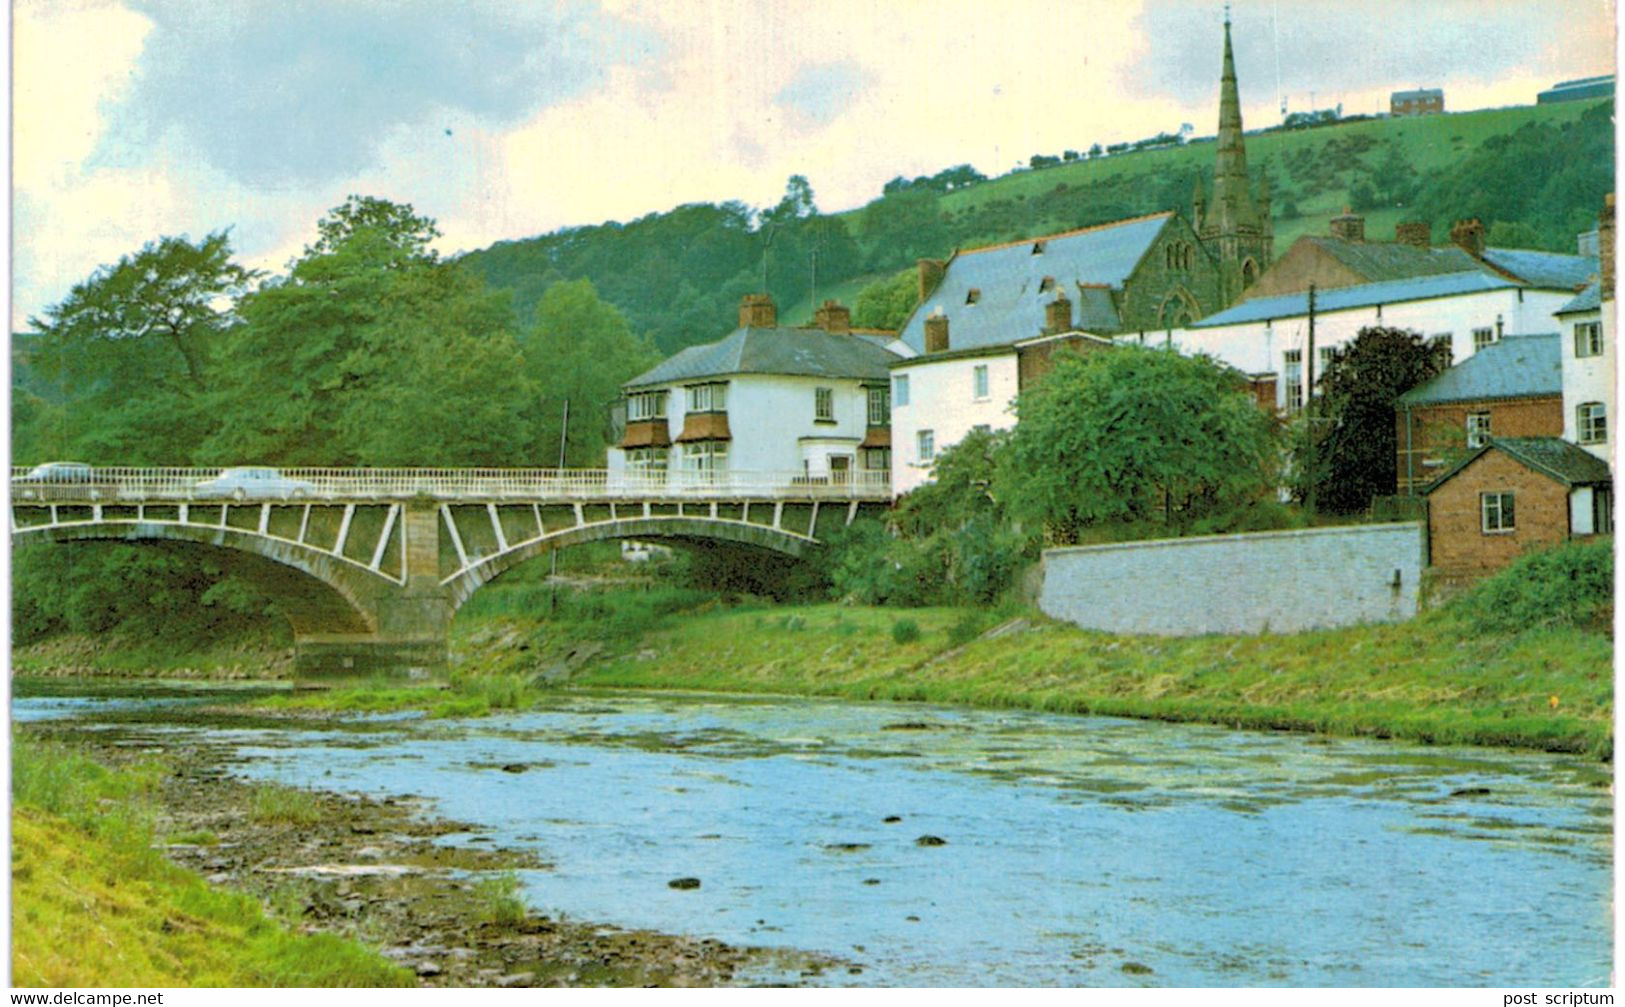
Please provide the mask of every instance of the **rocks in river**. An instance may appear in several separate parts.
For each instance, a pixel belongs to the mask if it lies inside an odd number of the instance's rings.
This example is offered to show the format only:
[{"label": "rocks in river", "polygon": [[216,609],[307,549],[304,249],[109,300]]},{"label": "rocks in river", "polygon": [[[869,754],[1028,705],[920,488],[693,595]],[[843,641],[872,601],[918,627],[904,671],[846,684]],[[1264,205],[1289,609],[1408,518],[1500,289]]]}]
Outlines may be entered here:
[{"label": "rocks in river", "polygon": [[915,841],[915,845],[922,847],[938,847],[947,845],[947,841],[940,837],[933,835],[927,834],[919,836]]},{"label": "rocks in river", "polygon": [[873,886],[881,884],[881,879],[877,878],[865,878],[862,883],[867,886]]},{"label": "rocks in river", "polygon": [[869,849],[872,844],[855,842],[845,842],[843,843],[835,843],[825,844],[824,849],[828,851],[844,853],[849,852],[857,852]]},{"label": "rocks in river", "polygon": [[880,730],[897,731],[919,731],[936,729],[937,725],[922,721],[902,721],[882,725]]},{"label": "rocks in river", "polygon": [[495,979],[494,983],[497,987],[506,988],[524,987],[530,985],[534,978],[534,972],[528,971],[523,971],[510,974],[503,975]]},{"label": "rocks in river", "polygon": [[679,877],[668,881],[668,887],[677,890],[689,890],[701,888],[701,879],[694,877]]},{"label": "rocks in river", "polygon": [[1134,961],[1127,961],[1121,967],[1121,971],[1127,974],[1134,975],[1147,975],[1152,974],[1154,970],[1150,967]]},{"label": "rocks in river", "polygon": [[510,763],[500,766],[502,772],[516,774],[525,772],[529,767],[523,763]]},{"label": "rocks in river", "polygon": [[420,977],[431,977],[440,975],[443,970],[439,964],[433,961],[426,960],[418,963],[415,967],[416,974]]},{"label": "rocks in river", "polygon": [[1490,788],[1480,786],[1478,787],[1467,787],[1454,790],[1450,793],[1449,797],[1486,796],[1492,794]]},{"label": "rocks in river", "polygon": [[887,815],[882,821],[886,824],[894,824],[901,823],[903,819],[898,815]]}]

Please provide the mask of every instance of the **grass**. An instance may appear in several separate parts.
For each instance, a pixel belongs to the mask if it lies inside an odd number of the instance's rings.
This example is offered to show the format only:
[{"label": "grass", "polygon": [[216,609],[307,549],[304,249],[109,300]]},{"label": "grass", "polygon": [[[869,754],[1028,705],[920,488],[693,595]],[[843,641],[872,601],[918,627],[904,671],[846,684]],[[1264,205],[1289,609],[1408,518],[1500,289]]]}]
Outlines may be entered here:
[{"label": "grass", "polygon": [[321,808],[313,794],[296,788],[274,784],[261,787],[255,791],[250,811],[251,818],[258,822],[299,826],[313,825],[321,819]]},{"label": "grass", "polygon": [[480,881],[474,886],[473,896],[478,920],[500,926],[509,927],[519,924],[527,917],[527,907],[520,895],[521,884],[517,876],[509,871]]},{"label": "grass", "polygon": [[150,795],[162,770],[157,765],[114,771],[61,746],[20,739],[13,741],[12,884],[12,977],[17,986],[176,987],[263,986],[412,986],[411,974],[359,944],[329,935],[296,935],[266,916],[259,903],[247,896],[210,887],[199,876],[167,862],[153,847]]}]

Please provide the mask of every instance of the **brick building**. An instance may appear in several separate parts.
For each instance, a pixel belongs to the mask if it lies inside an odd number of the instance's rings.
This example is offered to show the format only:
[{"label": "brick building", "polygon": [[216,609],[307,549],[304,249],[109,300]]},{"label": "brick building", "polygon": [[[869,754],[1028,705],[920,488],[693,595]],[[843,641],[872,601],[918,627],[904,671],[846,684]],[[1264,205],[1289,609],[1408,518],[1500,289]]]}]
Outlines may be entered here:
[{"label": "brick building", "polygon": [[1606,464],[1581,448],[1557,437],[1493,438],[1433,484],[1427,492],[1430,564],[1446,580],[1471,580],[1501,569],[1526,551],[1556,545],[1571,538],[1612,533],[1611,477]]},{"label": "brick building", "polygon": [[1440,114],[1444,112],[1444,94],[1442,89],[1434,88],[1419,88],[1392,92],[1390,100],[1390,115],[1395,117],[1431,114]]},{"label": "brick building", "polygon": [[1396,405],[1398,493],[1417,493],[1468,453],[1482,447],[1490,437],[1556,437],[1564,433],[1563,396],[1560,335],[1554,334],[1505,336],[1449,370],[1401,395]]}]

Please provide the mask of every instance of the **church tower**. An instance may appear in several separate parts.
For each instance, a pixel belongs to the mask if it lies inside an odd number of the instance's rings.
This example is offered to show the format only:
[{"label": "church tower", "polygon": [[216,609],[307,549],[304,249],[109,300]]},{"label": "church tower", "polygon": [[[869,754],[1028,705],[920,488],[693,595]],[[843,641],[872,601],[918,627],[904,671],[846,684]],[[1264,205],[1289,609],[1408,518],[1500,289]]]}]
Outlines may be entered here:
[{"label": "church tower", "polygon": [[1205,199],[1200,180],[1193,198],[1194,226],[1200,240],[1220,265],[1222,302],[1226,306],[1234,303],[1272,261],[1273,234],[1266,181],[1256,201],[1250,192],[1239,98],[1227,9],[1224,25],[1224,41],[1217,148],[1211,199]]}]

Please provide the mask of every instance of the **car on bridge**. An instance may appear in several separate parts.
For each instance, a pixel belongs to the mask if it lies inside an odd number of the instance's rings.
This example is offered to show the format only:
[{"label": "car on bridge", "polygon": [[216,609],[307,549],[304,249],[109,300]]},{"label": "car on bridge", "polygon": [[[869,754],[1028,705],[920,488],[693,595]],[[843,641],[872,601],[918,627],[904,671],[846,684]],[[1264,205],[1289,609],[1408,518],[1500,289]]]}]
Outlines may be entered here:
[{"label": "car on bridge", "polygon": [[198,498],[231,498],[236,500],[273,498],[278,499],[299,499],[316,494],[316,488],[313,483],[288,477],[275,468],[258,466],[226,468],[218,477],[200,482],[193,488],[192,495]]},{"label": "car on bridge", "polygon": [[37,465],[25,474],[13,478],[12,486],[14,498],[29,500],[98,500],[115,496],[118,488],[107,479],[100,479],[91,465],[79,462],[55,461]]}]

